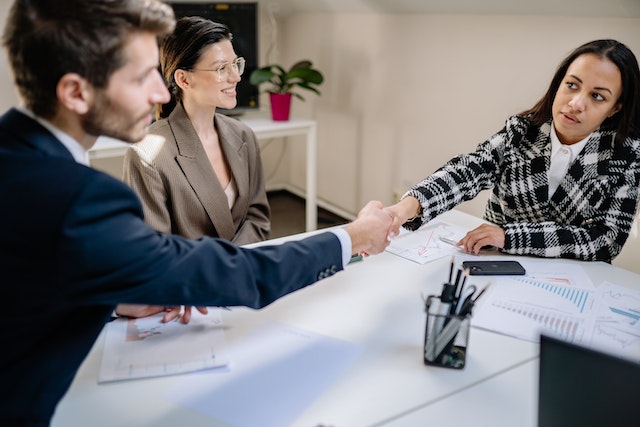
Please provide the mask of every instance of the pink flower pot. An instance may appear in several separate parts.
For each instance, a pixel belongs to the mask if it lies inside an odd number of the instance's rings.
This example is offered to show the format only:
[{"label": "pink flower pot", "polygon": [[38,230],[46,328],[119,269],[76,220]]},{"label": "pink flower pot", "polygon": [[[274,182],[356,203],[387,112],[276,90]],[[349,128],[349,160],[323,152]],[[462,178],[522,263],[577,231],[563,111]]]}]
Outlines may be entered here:
[{"label": "pink flower pot", "polygon": [[283,94],[277,93],[270,93],[270,98],[272,118],[275,121],[285,121],[289,120],[292,94],[290,93]]}]

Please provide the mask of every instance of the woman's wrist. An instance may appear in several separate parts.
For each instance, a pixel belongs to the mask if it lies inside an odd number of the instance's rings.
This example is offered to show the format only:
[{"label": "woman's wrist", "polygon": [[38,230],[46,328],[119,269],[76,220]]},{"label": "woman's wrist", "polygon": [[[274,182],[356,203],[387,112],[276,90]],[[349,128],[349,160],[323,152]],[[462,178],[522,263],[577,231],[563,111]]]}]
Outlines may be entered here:
[{"label": "woman's wrist", "polygon": [[422,214],[422,207],[418,199],[412,196],[407,196],[400,201],[405,205],[406,218],[406,222],[412,221],[421,216]]}]

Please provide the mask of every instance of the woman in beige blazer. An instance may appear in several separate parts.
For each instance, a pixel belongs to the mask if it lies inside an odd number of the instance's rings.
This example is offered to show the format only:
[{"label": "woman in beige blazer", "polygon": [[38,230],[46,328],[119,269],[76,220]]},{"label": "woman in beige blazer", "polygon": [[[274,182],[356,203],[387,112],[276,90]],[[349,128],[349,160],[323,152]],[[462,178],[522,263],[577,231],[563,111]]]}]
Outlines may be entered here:
[{"label": "woman in beige blazer", "polygon": [[[268,239],[270,232],[270,210],[267,199],[259,147],[253,131],[241,122],[216,112],[216,108],[233,109],[236,105],[236,86],[244,69],[244,59],[237,56],[231,42],[232,36],[227,26],[199,17],[186,17],[178,20],[175,31],[162,41],[160,49],[160,68],[173,98],[169,103],[159,106],[156,115],[158,120],[150,126],[148,136],[127,151],[124,163],[124,180],[136,191],[142,202],[146,222],[159,231],[195,238],[205,235],[223,238],[240,245]],[[116,313],[134,316],[146,315],[164,309],[160,307],[135,308],[119,306]],[[170,320],[179,314],[174,307],[165,318]]]},{"label": "woman in beige blazer", "polygon": [[179,20],[174,33],[162,42],[160,60],[162,73],[169,87],[173,101],[160,107],[157,116],[158,120],[150,126],[148,137],[131,147],[125,156],[124,179],[138,194],[143,204],[145,220],[157,230],[194,238],[204,235],[220,237],[241,245],[268,239],[270,231],[270,212],[264,185],[264,179],[259,147],[252,130],[239,121],[217,113],[216,108],[232,109],[236,104],[236,87],[244,67],[244,61],[236,56],[231,43],[231,35],[227,27],[199,17],[187,17]]}]

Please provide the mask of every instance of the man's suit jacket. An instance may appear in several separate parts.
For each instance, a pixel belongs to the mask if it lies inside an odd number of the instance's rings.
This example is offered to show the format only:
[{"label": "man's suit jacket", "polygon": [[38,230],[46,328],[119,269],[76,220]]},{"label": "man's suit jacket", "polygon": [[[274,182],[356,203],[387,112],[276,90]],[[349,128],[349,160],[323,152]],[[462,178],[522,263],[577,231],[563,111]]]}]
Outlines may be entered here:
[{"label": "man's suit jacket", "polygon": [[425,213],[423,217],[407,225],[411,230],[419,227],[422,222],[452,208],[463,201],[472,199],[483,189],[492,189],[485,212],[485,219],[502,227],[505,233],[505,244],[502,251],[511,254],[571,258],[586,260],[609,261],[620,252],[630,232],[640,196],[640,139],[630,137],[621,144],[615,144],[615,130],[600,128],[594,131],[556,190],[550,198],[548,174],[551,152],[550,132],[551,122],[538,126],[531,124],[527,117],[513,116],[508,119],[503,129],[478,146],[475,152],[457,156],[408,192],[419,199]]},{"label": "man's suit jacket", "polygon": [[48,131],[34,120],[15,110],[11,110],[0,118],[0,296],[4,304],[0,316],[0,425],[47,425],[57,404],[68,388],[76,372],[118,302],[167,305],[262,307],[281,297],[342,269],[341,245],[334,233],[322,233],[301,241],[252,249],[240,248],[224,240],[205,237],[194,241],[157,232],[144,222],[140,203],[134,192],[124,183],[103,173],[75,162],[68,150]]},{"label": "man's suit jacket", "polygon": [[227,198],[194,128],[181,103],[179,103],[168,118],[153,123],[146,138],[132,146],[125,155],[124,170],[124,180],[136,191],[142,202],[146,222],[159,231],[195,238],[205,235],[224,238],[238,244],[246,244],[268,239],[270,231],[270,211],[265,190],[263,171],[258,143],[253,132],[244,123],[217,113],[214,120],[221,146],[231,173],[237,186],[237,199],[230,212]]}]

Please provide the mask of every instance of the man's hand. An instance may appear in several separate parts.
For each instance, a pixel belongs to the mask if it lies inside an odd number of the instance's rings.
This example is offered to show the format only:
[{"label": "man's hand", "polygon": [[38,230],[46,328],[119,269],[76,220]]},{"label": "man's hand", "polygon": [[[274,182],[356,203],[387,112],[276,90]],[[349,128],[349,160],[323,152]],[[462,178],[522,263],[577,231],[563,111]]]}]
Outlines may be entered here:
[{"label": "man's hand", "polygon": [[345,230],[349,233],[352,243],[352,253],[378,254],[383,251],[388,246],[393,218],[390,214],[383,209],[383,204],[378,201],[370,201],[359,213],[357,219],[345,226]]},{"label": "man's hand", "polygon": [[[163,324],[172,321],[180,316],[181,312],[181,306],[156,306],[148,305],[126,304],[119,304],[116,308],[116,314],[127,317],[138,318],[147,317],[158,313],[165,312],[162,320]],[[187,324],[190,322],[191,316],[191,306],[185,306],[181,319],[182,323]],[[208,311],[206,307],[195,307],[199,312],[206,315]]]},{"label": "man's hand", "polygon": [[400,231],[400,227],[409,220],[415,217],[419,213],[420,205],[419,200],[412,196],[408,196],[397,203],[388,207],[384,208],[393,218],[391,230],[392,237],[398,235]]}]

